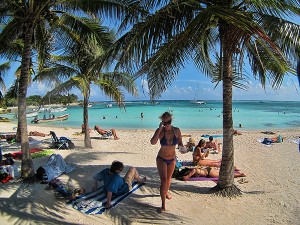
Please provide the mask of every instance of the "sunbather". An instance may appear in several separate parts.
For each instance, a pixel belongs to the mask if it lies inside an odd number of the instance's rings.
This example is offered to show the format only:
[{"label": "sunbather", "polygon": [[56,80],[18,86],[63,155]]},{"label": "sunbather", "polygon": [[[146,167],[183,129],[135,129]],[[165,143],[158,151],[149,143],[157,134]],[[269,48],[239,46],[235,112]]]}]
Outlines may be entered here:
[{"label": "sunbather", "polygon": [[104,135],[110,136],[113,135],[114,139],[114,140],[118,140],[119,138],[116,133],[116,131],[113,127],[112,129],[108,131],[101,128],[101,127],[97,125],[96,124],[94,128],[99,134]]},{"label": "sunbather", "polygon": [[140,178],[139,174],[136,169],[137,168],[131,167],[130,167],[123,179],[120,175],[124,167],[123,163],[118,161],[113,161],[110,168],[111,169],[107,168],[105,169],[93,176],[93,177],[95,181],[94,185],[94,189],[96,189],[98,185],[98,181],[99,182],[103,181],[104,185],[105,192],[107,192],[107,201],[105,207],[110,209],[111,205],[111,200],[113,195],[120,195],[124,194],[128,192],[132,189],[132,183],[135,179],[138,183],[143,183],[146,181],[146,177]]},{"label": "sunbather", "polygon": [[43,137],[48,136],[51,134],[46,134],[41,132],[35,131],[30,131],[29,134],[29,136],[40,136]]},{"label": "sunbather", "polygon": [[217,150],[217,144],[216,144],[214,140],[213,142],[213,136],[209,136],[209,141],[207,142],[206,143],[205,147],[208,148],[212,149],[213,150]]},{"label": "sunbather", "polygon": [[[187,180],[191,177],[219,177],[219,173],[220,169],[219,168],[203,167],[201,168],[196,168],[190,169],[190,171],[188,175],[182,177],[183,180]],[[235,171],[234,173],[234,177],[244,177],[247,176],[243,173],[239,171]]]},{"label": "sunbather", "polygon": [[204,139],[201,139],[195,149],[193,153],[193,164],[196,166],[205,166],[220,167],[221,163],[221,160],[216,160],[204,159],[209,156],[209,151],[205,146],[206,143]]},{"label": "sunbather", "polygon": [[[82,133],[85,133],[85,127],[83,123],[82,126]],[[91,129],[88,129],[89,133],[91,132]]]}]

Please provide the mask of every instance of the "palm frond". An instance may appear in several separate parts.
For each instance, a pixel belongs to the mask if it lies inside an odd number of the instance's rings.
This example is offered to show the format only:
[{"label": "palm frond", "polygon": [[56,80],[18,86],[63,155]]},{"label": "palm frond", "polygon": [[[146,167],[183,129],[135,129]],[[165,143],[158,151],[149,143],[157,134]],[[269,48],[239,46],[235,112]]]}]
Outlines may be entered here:
[{"label": "palm frond", "polygon": [[47,93],[44,97],[45,98],[49,98],[47,97],[51,96],[63,93],[69,93],[74,87],[78,87],[78,83],[77,81],[73,79],[70,79],[65,82],[61,83],[56,86],[55,87],[55,88],[48,92]]}]

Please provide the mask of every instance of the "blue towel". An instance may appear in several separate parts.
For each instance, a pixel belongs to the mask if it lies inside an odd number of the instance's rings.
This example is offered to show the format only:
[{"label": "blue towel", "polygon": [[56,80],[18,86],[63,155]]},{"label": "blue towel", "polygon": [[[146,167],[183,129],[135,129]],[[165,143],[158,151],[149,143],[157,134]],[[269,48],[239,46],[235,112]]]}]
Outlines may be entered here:
[{"label": "blue towel", "polygon": [[[80,196],[70,201],[66,203],[73,206],[72,207],[86,214],[101,214],[106,211],[105,205],[107,200],[106,195],[103,190],[103,186],[102,186],[95,191]],[[140,184],[135,181],[134,181],[132,185],[132,189],[131,191],[119,196],[113,196],[111,202],[112,207],[116,206],[119,203],[128,196],[135,191],[145,184]]]},{"label": "blue towel", "polygon": [[223,138],[223,135],[222,134],[218,135],[220,134],[211,135],[205,134],[206,135],[201,135],[201,137],[208,138],[211,136],[214,138]]}]

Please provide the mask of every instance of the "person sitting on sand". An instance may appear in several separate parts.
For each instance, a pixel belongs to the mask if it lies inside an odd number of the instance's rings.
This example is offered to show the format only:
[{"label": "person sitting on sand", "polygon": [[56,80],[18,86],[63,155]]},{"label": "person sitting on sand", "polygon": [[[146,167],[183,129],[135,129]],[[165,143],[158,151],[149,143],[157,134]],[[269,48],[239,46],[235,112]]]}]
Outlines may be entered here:
[{"label": "person sitting on sand", "polygon": [[196,142],[194,138],[190,137],[192,138],[189,138],[189,141],[187,143],[186,148],[187,146],[187,151],[189,151],[193,152],[196,146]]},{"label": "person sitting on sand", "polygon": [[99,182],[103,181],[104,185],[104,190],[107,194],[107,201],[105,207],[108,208],[112,207],[111,203],[112,195],[117,196],[122,195],[132,190],[132,183],[135,179],[138,183],[143,183],[146,181],[146,177],[140,178],[138,171],[134,167],[130,167],[123,179],[120,175],[120,172],[122,172],[124,167],[123,163],[118,161],[113,161],[110,167],[105,169],[93,176],[94,181],[95,179],[94,186],[94,190],[96,190],[98,186],[98,182]]},{"label": "person sitting on sand", "polygon": [[201,139],[195,149],[193,153],[193,162],[194,166],[207,166],[216,167],[220,167],[221,163],[221,160],[215,160],[205,159],[209,154],[209,150],[205,148],[206,143],[204,139]]},{"label": "person sitting on sand", "polygon": [[[85,133],[85,127],[83,123],[82,126],[82,133]],[[91,129],[88,129],[89,133],[91,132]]]},{"label": "person sitting on sand", "polygon": [[[212,168],[208,166],[206,167],[198,168],[194,168],[190,169],[190,171],[187,175],[182,177],[182,180],[186,181],[187,180],[191,177],[211,177],[211,178],[215,177],[219,177],[219,173],[220,169],[218,168]],[[238,170],[237,169],[234,173],[234,177],[245,177],[246,175]]]},{"label": "person sitting on sand", "polygon": [[29,136],[40,136],[43,137],[48,136],[51,134],[46,134],[41,132],[35,131],[30,131],[29,134]]},{"label": "person sitting on sand", "polygon": [[113,127],[112,129],[108,131],[101,128],[100,126],[96,125],[95,124],[94,130],[96,130],[99,134],[104,135],[110,136],[113,135],[114,139],[114,140],[118,140],[119,138],[116,133],[116,131]]},{"label": "person sitting on sand", "polygon": [[217,150],[217,144],[216,144],[214,140],[213,142],[213,136],[209,136],[209,141],[207,142],[206,143],[205,147],[208,148],[212,149],[213,150]]},{"label": "person sitting on sand", "polygon": [[233,135],[242,135],[242,133],[240,131],[236,130],[234,130],[233,133]]}]

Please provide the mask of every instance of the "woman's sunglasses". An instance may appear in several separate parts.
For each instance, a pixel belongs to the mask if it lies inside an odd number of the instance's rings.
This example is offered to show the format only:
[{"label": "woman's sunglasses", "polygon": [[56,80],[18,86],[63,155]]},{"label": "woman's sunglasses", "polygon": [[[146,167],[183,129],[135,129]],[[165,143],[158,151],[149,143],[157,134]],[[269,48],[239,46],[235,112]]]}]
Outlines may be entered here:
[{"label": "woman's sunglasses", "polygon": [[172,118],[171,120],[164,122],[163,125],[171,124],[172,122]]}]

